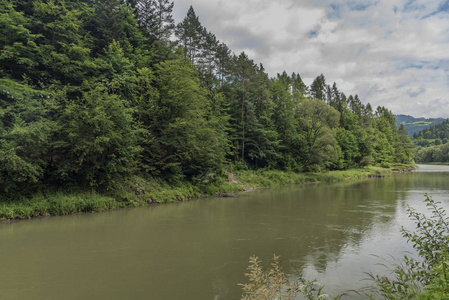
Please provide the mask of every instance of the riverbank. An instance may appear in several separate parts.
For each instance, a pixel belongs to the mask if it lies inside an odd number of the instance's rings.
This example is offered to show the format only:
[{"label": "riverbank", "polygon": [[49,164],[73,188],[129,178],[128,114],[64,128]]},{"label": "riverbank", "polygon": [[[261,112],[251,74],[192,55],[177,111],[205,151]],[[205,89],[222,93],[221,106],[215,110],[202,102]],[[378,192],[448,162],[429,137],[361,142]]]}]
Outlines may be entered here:
[{"label": "riverbank", "polygon": [[367,178],[371,175],[389,175],[395,172],[414,169],[408,165],[394,165],[389,168],[371,167],[341,171],[334,171],[315,173],[299,173],[274,170],[246,170],[228,174],[228,178],[224,178],[211,184],[205,183],[196,185],[186,182],[175,184],[170,184],[156,179],[146,180],[140,177],[134,177],[129,179],[113,191],[102,193],[91,191],[81,191],[68,193],[63,191],[52,191],[42,192],[31,197],[18,199],[0,203],[0,221],[7,221],[17,219],[26,219],[43,216],[69,215],[68,214],[106,211],[120,208],[142,206],[157,203],[166,203],[189,200],[195,198],[214,195],[221,196],[235,196],[239,192],[251,190],[258,188],[266,188],[284,185],[351,180]]},{"label": "riverbank", "polygon": [[430,165],[441,165],[445,166],[449,165],[449,162],[417,162],[417,164]]}]

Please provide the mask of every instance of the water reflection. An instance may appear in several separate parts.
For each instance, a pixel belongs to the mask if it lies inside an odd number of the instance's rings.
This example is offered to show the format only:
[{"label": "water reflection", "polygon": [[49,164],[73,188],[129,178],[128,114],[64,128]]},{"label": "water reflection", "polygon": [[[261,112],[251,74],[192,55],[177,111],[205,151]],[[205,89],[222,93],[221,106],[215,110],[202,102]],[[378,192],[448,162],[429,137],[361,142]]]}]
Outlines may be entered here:
[{"label": "water reflection", "polygon": [[417,164],[418,167],[415,172],[449,172],[449,168],[448,165],[429,165]]},{"label": "water reflection", "polygon": [[436,200],[445,201],[448,189],[448,173],[416,172],[386,178],[353,182],[293,186],[245,193],[236,198],[224,198],[204,199],[178,204],[122,210],[114,212],[39,219],[11,224],[0,224],[0,281],[1,299],[239,299],[241,290],[237,283],[244,282],[249,256],[256,255],[266,262],[274,253],[281,255],[286,269],[291,271],[291,263],[304,270],[306,276],[324,281],[329,291],[337,293],[367,284],[360,281],[366,271],[380,271],[375,266],[378,261],[373,255],[401,257],[403,251],[411,249],[399,234],[400,225],[413,226],[408,220],[405,211],[408,204],[423,210],[424,192],[430,192]]}]

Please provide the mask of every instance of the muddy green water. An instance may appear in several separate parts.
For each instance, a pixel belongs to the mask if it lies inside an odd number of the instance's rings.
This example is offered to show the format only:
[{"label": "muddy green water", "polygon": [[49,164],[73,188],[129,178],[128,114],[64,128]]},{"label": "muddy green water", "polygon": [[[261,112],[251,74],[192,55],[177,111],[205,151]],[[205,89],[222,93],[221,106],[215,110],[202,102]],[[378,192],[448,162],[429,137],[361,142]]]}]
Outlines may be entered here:
[{"label": "muddy green water", "polygon": [[0,224],[0,300],[25,299],[240,299],[241,289],[237,284],[243,282],[249,256],[255,255],[266,261],[275,253],[281,255],[285,268],[291,272],[290,263],[301,269],[307,278],[320,280],[332,294],[369,285],[364,272],[386,272],[377,264],[381,261],[373,255],[402,257],[404,251],[412,251],[411,247],[401,237],[399,230],[402,225],[412,228],[413,224],[406,216],[407,204],[419,209],[424,209],[423,201],[425,192],[445,204],[449,203],[449,167],[423,166],[420,172],[354,182],[292,186],[244,193],[236,198],[222,198],[204,199],[182,203],[123,210],[103,213],[44,218],[18,222]]}]

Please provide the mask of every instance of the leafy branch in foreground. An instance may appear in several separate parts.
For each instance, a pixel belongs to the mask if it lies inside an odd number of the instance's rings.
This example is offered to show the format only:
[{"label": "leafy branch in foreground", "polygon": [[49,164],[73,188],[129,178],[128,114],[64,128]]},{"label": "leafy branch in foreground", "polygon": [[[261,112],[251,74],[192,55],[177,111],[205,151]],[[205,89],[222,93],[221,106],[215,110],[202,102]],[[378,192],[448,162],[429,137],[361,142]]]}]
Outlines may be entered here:
[{"label": "leafy branch in foreground", "polygon": [[427,216],[410,207],[407,210],[410,218],[415,221],[416,227],[416,232],[411,232],[403,228],[401,229],[402,235],[406,238],[408,242],[412,242],[413,246],[417,251],[419,259],[414,259],[405,255],[401,263],[394,265],[391,278],[377,275],[369,274],[374,283],[370,291],[379,293],[385,299],[449,299],[449,220],[444,209],[440,205],[427,195],[425,200],[427,208],[430,212],[430,216]]}]

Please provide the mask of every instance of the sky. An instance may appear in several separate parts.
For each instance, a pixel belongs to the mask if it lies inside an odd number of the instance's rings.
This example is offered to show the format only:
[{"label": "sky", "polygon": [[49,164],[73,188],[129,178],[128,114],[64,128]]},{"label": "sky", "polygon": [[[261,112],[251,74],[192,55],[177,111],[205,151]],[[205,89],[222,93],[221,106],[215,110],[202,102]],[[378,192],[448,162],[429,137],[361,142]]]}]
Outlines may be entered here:
[{"label": "sky", "polygon": [[440,117],[449,118],[449,0],[228,0],[174,0],[173,14],[176,24],[183,20],[191,4],[202,24],[237,55],[244,51],[256,63],[262,63],[270,77],[275,77],[278,72],[299,73],[308,86],[321,73],[325,75],[328,85],[336,81],[338,88],[348,96],[357,94],[364,104],[369,102],[374,107],[385,106],[395,114],[405,114],[417,117]]}]

